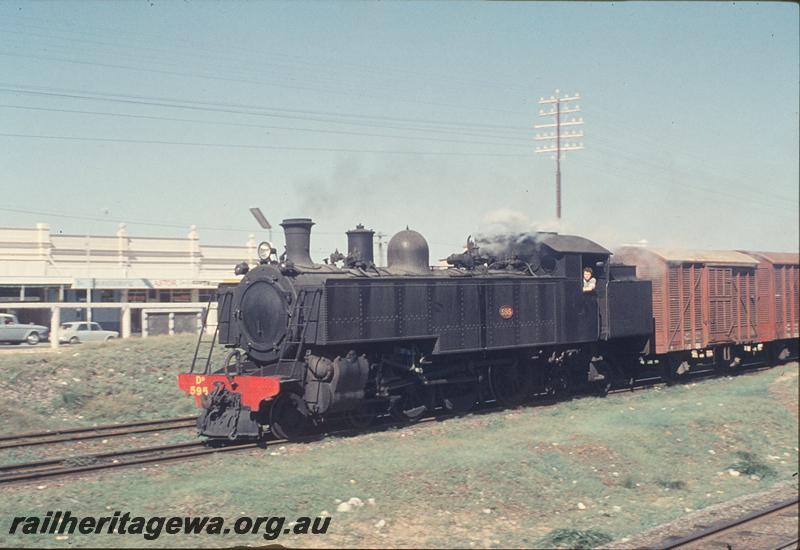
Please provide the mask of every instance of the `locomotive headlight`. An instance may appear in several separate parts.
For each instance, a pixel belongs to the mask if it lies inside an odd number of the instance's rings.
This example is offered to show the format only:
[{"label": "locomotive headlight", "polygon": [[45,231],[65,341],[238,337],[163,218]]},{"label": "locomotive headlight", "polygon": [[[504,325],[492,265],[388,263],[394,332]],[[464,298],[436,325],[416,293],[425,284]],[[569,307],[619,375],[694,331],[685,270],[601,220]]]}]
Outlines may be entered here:
[{"label": "locomotive headlight", "polygon": [[265,261],[269,259],[272,254],[273,250],[272,244],[268,241],[262,241],[258,246],[257,250],[257,254],[260,260]]}]

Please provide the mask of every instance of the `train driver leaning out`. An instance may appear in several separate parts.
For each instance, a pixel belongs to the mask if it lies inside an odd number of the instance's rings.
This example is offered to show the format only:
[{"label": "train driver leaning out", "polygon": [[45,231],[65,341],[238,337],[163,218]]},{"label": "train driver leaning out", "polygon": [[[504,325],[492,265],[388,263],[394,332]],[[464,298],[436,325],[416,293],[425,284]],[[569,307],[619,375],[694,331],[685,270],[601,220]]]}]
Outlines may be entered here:
[{"label": "train driver leaning out", "polygon": [[583,271],[583,293],[590,293],[595,291],[596,283],[596,278],[593,277],[593,272],[592,268],[587,266]]}]

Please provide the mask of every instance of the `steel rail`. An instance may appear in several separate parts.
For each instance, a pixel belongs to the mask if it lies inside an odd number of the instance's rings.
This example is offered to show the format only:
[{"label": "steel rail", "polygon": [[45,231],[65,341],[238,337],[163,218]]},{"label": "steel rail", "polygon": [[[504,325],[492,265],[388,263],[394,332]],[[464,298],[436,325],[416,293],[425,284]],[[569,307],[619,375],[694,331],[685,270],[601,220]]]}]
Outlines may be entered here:
[{"label": "steel rail", "polygon": [[[364,433],[364,429],[344,428],[305,436],[293,441],[277,438],[268,432],[263,442],[249,442],[217,447],[209,447],[207,442],[190,442],[146,448],[132,449],[42,460],[31,462],[6,465],[0,465],[0,485],[49,477],[61,476],[155,462],[180,460],[214,453],[256,448],[267,443],[272,445],[281,444],[292,445],[315,442],[327,437],[354,435]],[[461,416],[465,413],[445,413],[440,412],[422,418],[406,425],[409,426]],[[396,427],[399,421],[387,418],[365,431],[379,431]],[[490,406],[473,412],[480,414],[506,410],[502,407]],[[125,460],[114,460],[118,457],[130,456],[149,453],[155,455]],[[71,462],[91,461],[102,460],[103,462],[72,466]]]},{"label": "steel rail", "polygon": [[[106,452],[79,456],[40,460],[33,462],[0,466],[0,484],[87,472],[148,463],[179,460],[209,454],[256,448],[267,443],[292,445],[317,441],[330,436],[351,435],[367,432],[375,432],[400,426],[407,426],[475,414],[486,414],[513,409],[499,406],[492,399],[471,410],[463,412],[447,412],[439,410],[415,421],[404,423],[387,415],[383,416],[379,422],[366,429],[352,428],[324,431],[306,436],[293,441],[277,438],[268,433],[264,439],[258,442],[248,441],[227,446],[211,447],[205,442],[191,442],[155,447]],[[148,422],[139,422],[126,425],[113,425],[82,429],[72,429],[59,432],[43,432],[39,434],[23,434],[15,437],[32,436],[116,428],[123,426],[143,427],[149,424],[166,424],[195,418],[188,417],[179,419],[166,419]],[[88,460],[99,460],[147,453],[158,453],[154,456],[147,456],[123,461],[115,460],[98,463],[73,466],[61,466],[59,465]],[[609,393],[620,393],[665,385],[665,381],[613,388]],[[546,404],[551,400],[544,396],[540,396],[539,404]],[[651,379],[643,379],[635,382],[641,382]],[[6,473],[15,470],[19,473]],[[535,401],[527,405],[536,405]],[[183,448],[187,452],[179,452]]]},{"label": "steel rail", "polygon": [[[203,442],[184,443],[145,448],[133,449],[89,455],[44,460],[33,462],[0,466],[0,484],[10,483],[56,476],[72,475],[88,472],[149,463],[179,460],[205,455],[253,448],[257,447],[259,443],[247,443],[217,447],[209,447]],[[69,463],[82,460],[103,460],[92,464],[73,465]],[[132,455],[145,455],[123,460],[117,460],[113,457],[124,457]]]},{"label": "steel rail", "polygon": [[[671,541],[664,545],[656,546],[661,550],[673,550],[707,539],[717,536],[727,531],[732,531],[739,527],[776,513],[788,508],[798,505],[798,498],[794,497],[780,502],[761,510],[757,511],[751,513],[733,520],[722,521],[711,526],[675,540]],[[778,548],[785,548],[785,544]],[[790,545],[793,543],[786,543]]]},{"label": "steel rail", "polygon": [[129,423],[117,424],[110,424],[84,428],[77,428],[57,429],[52,431],[32,432],[20,434],[4,435],[0,436],[0,441],[28,437],[37,437],[51,435],[57,435],[96,430],[103,430],[127,427],[132,427],[191,420],[197,419],[195,416],[182,417],[167,419],[161,419],[145,421],[138,421]]},{"label": "steel rail", "polygon": [[82,440],[121,436],[142,433],[154,432],[188,428],[195,425],[196,417],[182,417],[173,419],[164,419],[153,421],[143,421],[124,424],[107,425],[87,428],[74,428],[49,432],[41,432],[12,435],[0,436],[0,450],[15,448]]},{"label": "steel rail", "polygon": [[169,450],[182,448],[203,446],[205,443],[201,441],[194,441],[183,443],[166,445],[154,447],[113,451],[66,457],[60,457],[16,464],[12,464],[0,465],[0,477],[4,471],[15,469],[26,469],[57,464],[69,461],[90,460],[109,458],[134,454],[150,450]]}]

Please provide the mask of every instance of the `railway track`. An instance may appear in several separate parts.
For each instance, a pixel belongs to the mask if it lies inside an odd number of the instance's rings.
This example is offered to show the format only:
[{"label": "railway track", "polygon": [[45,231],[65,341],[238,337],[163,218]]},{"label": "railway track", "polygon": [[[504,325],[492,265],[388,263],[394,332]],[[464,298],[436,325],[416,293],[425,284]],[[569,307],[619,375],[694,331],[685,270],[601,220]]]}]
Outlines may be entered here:
[{"label": "railway track", "polygon": [[[332,436],[349,436],[361,433],[376,432],[392,428],[445,420],[468,414],[489,414],[510,409],[489,400],[468,413],[451,412],[437,410],[411,424],[402,424],[388,415],[378,418],[368,429],[344,428],[324,429],[291,442],[268,433],[263,441],[257,442],[250,441],[222,446],[211,446],[206,442],[202,441],[50,459],[0,466],[0,485],[57,476],[74,475],[82,473],[135,465],[188,459],[204,455],[250,449],[264,445],[310,443]],[[0,449],[57,442],[184,428],[196,425],[194,416],[154,421],[102,426],[84,429],[72,429],[49,432],[32,433],[0,437]],[[638,380],[635,385],[611,389],[609,393],[621,393],[664,386],[666,382],[656,379]],[[546,405],[552,402],[549,398],[528,403],[528,406]],[[20,440],[35,441],[21,444]]]},{"label": "railway track", "polygon": [[733,520],[721,522],[701,529],[689,535],[676,540],[669,540],[657,547],[666,550],[681,550],[713,548],[725,549],[736,548],[751,548],[785,550],[798,548],[798,497],[780,502],[764,509]]},{"label": "railway track", "polygon": [[256,447],[258,443],[242,443],[228,446],[212,447],[203,442],[184,443],[92,454],[80,456],[57,458],[0,466],[0,485],[57,476],[74,475],[101,470],[152,463],[180,460],[211,454],[237,451]]},{"label": "railway track", "polygon": [[[168,445],[41,460],[37,461],[0,466],[0,485],[33,480],[51,477],[77,475],[82,473],[143,464],[182,460],[205,455],[251,449],[268,444],[272,445],[281,444],[291,445],[316,442],[327,437],[355,435],[367,431],[380,431],[398,426],[397,421],[388,417],[379,419],[369,430],[349,428],[321,431],[291,442],[268,433],[263,441],[238,443],[221,446],[211,446],[205,441],[190,442]],[[440,413],[420,418],[414,425],[457,417],[456,413]],[[483,414],[505,410],[501,407],[491,406],[474,411]]]},{"label": "railway track", "polygon": [[179,417],[181,418],[164,419],[152,421],[142,421],[123,424],[116,424],[99,426],[88,428],[77,428],[58,430],[47,432],[39,432],[0,436],[0,450],[49,444],[129,435],[152,432],[156,432],[189,428],[195,426],[196,417]]}]

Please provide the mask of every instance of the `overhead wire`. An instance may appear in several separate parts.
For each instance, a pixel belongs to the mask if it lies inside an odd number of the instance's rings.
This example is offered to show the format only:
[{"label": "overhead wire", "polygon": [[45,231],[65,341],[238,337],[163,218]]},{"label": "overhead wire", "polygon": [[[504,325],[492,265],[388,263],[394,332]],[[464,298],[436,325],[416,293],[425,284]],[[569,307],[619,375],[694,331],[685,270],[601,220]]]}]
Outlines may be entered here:
[{"label": "overhead wire", "polygon": [[[40,136],[28,135],[23,137],[47,139],[59,139],[102,140],[106,141],[108,138],[91,138],[71,136]],[[250,145],[236,144],[208,144],[198,143],[176,142],[164,143],[166,144],[181,145],[230,147],[232,146],[239,147],[250,147]],[[683,185],[694,190],[709,193],[719,194],[719,189],[706,188],[692,184],[684,184],[672,182],[678,185]],[[731,196],[737,200],[747,200],[753,202],[758,202],[765,204],[764,202],[741,196]],[[429,124],[438,125],[447,124],[440,121],[425,121]],[[650,162],[650,166],[664,171],[664,167]],[[326,119],[321,122],[332,123],[341,123],[338,121]],[[398,154],[418,154],[414,152],[395,152]],[[140,140],[144,143],[155,143],[162,144],[159,142],[151,142],[147,140]],[[330,116],[352,116],[352,114],[341,115],[339,114],[329,115]],[[368,151],[357,151],[360,152],[380,152],[378,151],[370,150]],[[785,200],[787,197],[777,197],[778,200]],[[674,170],[674,167],[668,167],[667,170]],[[637,158],[638,162],[642,162],[642,158]],[[394,152],[384,151],[379,151],[394,154]],[[171,105],[168,107],[175,107],[175,105]],[[299,131],[306,131],[305,128]],[[427,132],[431,129],[425,129]],[[383,136],[374,136],[378,138]],[[523,138],[514,138],[518,140]],[[471,155],[475,153],[466,153]],[[517,155],[521,157],[526,155]],[[243,113],[246,114],[254,114],[252,113]],[[647,160],[643,162],[647,164]],[[718,176],[723,178],[726,176]],[[290,128],[283,128],[288,130]]]},{"label": "overhead wire", "polygon": [[315,128],[304,128],[270,125],[254,124],[226,121],[194,119],[125,113],[118,113],[103,111],[94,111],[40,107],[18,105],[0,104],[0,108],[71,114],[78,114],[148,120],[158,120],[176,122],[194,123],[264,129],[273,129],[302,132],[373,137],[455,143],[523,147],[530,148],[529,140],[519,140],[526,143],[494,142],[461,140],[421,136],[413,136],[393,134],[384,134]]},{"label": "overhead wire", "polygon": [[[61,57],[38,55],[27,53],[18,53],[6,51],[0,51],[0,55],[75,64],[87,66],[143,72],[172,76],[196,78],[208,80],[299,90],[344,95],[350,97],[354,96],[408,103],[420,104],[459,109],[475,109],[475,107],[464,107],[451,103],[368,94],[362,91],[340,90],[316,86],[292,84],[251,78],[223,76],[193,72],[164,70],[151,67],[147,68],[128,65],[80,60]],[[492,111],[501,111],[487,108],[481,110]],[[516,112],[508,110],[509,114]]]},{"label": "overhead wire", "polygon": [[[218,50],[205,48],[206,44],[196,44],[185,54],[174,46],[166,50],[152,47],[152,40],[131,46],[121,43],[85,39],[86,32],[66,36],[53,34],[54,27],[46,28],[18,23],[15,29],[0,29],[7,33],[59,41],[68,41],[71,50],[76,52],[75,43],[84,43],[102,46],[116,50],[133,47],[139,59],[142,51],[155,52],[158,62],[163,63],[165,57],[184,56],[196,59],[199,52],[203,53],[202,59],[204,63],[216,59],[224,64],[222,71],[216,69],[215,73],[229,71],[232,65],[245,60],[252,63],[246,67],[246,77],[251,80],[254,70],[261,64],[283,66],[303,66],[313,70],[314,79],[320,78],[348,87],[353,84],[353,71],[348,71],[348,78],[343,80],[339,76],[341,71],[333,71],[329,77],[325,74],[341,63],[341,59],[336,59],[324,64],[310,62],[292,55],[293,61],[273,61],[269,54],[250,57],[253,53],[251,48],[243,50],[240,54],[229,56]],[[384,92],[394,92],[380,98],[434,105],[442,107],[525,115],[525,111],[482,105],[466,105],[449,102],[434,102],[421,100],[417,97],[413,99],[397,96],[396,92],[401,84],[408,82],[415,96],[419,94],[420,82],[397,76],[388,78],[386,74],[394,74],[394,68],[387,70],[385,66],[368,71],[373,79],[370,83],[374,90],[374,77],[386,81],[386,86],[380,88]],[[461,99],[465,89],[473,89],[476,83],[468,80],[456,80],[458,87],[453,89],[456,98]],[[503,84],[496,81],[478,83],[507,92],[519,82],[517,77],[513,82]],[[427,82],[433,79],[448,83],[452,81],[438,73],[419,73]],[[516,101],[527,102],[530,96],[529,90],[525,89]],[[48,34],[22,31],[19,27],[46,30]],[[91,52],[94,56],[99,53],[104,54],[119,55],[119,52],[97,52],[95,47]],[[227,50],[236,51],[236,44],[226,44]],[[358,93],[364,87],[363,83],[356,82]],[[118,40],[121,34],[117,31],[114,35],[114,40]],[[24,54],[30,54],[30,48],[26,48]],[[357,69],[355,74],[356,80],[360,77]],[[74,60],[59,58],[67,62]],[[137,66],[136,70],[146,70]],[[442,87],[438,86],[437,91],[441,91]],[[268,85],[274,84],[260,81]],[[42,45],[40,40],[37,45]],[[185,67],[185,63],[179,66]]]},{"label": "overhead wire", "polygon": [[371,149],[362,149],[335,147],[315,147],[224,143],[171,141],[167,140],[155,140],[97,137],[57,135],[10,133],[0,133],[0,137],[48,140],[117,143],[155,145],[186,146],[218,148],[253,149],[288,151],[332,152],[401,155],[458,156],[477,157],[506,157],[529,158],[531,155],[510,153],[495,153],[475,151],[471,152],[453,151],[414,151]]},{"label": "overhead wire", "polygon": [[[664,175],[672,173],[683,176],[679,179],[675,179],[671,184],[692,190],[705,192],[715,196],[726,196],[742,202],[754,202],[773,206],[764,201],[771,200],[784,206],[794,201],[790,198],[777,195],[765,195],[754,190],[745,189],[754,195],[748,196],[722,188],[705,186],[692,181],[699,177],[703,177],[703,173],[692,173],[678,166],[672,166],[660,164],[649,159],[643,159],[636,155],[618,148],[606,146],[598,142],[594,147],[608,154],[604,159],[624,159],[634,162],[640,167],[644,165],[656,170]],[[652,175],[652,171],[647,173]]]},{"label": "overhead wire", "polygon": [[[750,209],[757,207],[774,214],[778,211],[797,213],[797,209],[785,202],[775,203],[766,202],[755,197],[746,197],[723,190],[712,188],[673,178],[669,178],[669,174],[655,171],[625,162],[615,164],[620,173],[624,174],[628,182],[625,187],[624,193],[632,203],[645,205],[649,201],[644,197],[638,200],[634,198],[639,194],[637,189],[640,185],[667,190],[673,190],[676,186],[699,193],[715,199],[727,201],[743,209]],[[699,211],[702,218],[708,210],[708,202],[696,202],[696,206]],[[630,184],[630,174],[639,174],[635,181],[635,185]],[[608,171],[608,166],[606,165],[601,168]],[[608,163],[608,158],[604,158],[604,162]]]},{"label": "overhead wire", "polygon": [[[0,207],[0,211],[21,214],[41,216],[46,216],[69,219],[140,226],[167,228],[189,229],[192,225],[199,229],[227,232],[256,233],[262,231],[258,228],[245,228],[225,226],[218,226],[199,224],[182,224],[123,218],[110,218],[98,216],[93,216],[77,214],[67,214],[59,212],[16,208],[4,207]],[[340,235],[338,233],[319,231],[315,231],[316,234],[325,235]]]},{"label": "overhead wire", "polygon": [[530,128],[523,126],[514,126],[460,121],[393,117],[382,115],[370,115],[359,113],[343,113],[339,112],[302,109],[294,109],[233,103],[158,97],[136,94],[121,94],[49,87],[19,85],[0,82],[0,91],[15,93],[90,100],[97,100],[175,108],[228,112],[287,118],[302,118],[340,124],[348,123],[347,119],[388,122],[400,124],[410,124],[419,127],[431,126],[435,128],[440,127],[451,130],[467,128],[476,129],[488,129],[492,131],[502,131],[529,134]]},{"label": "overhead wire", "polygon": [[[341,58],[331,57],[323,61],[311,61],[295,53],[280,52],[273,50],[256,50],[249,46],[245,47],[232,43],[227,43],[225,47],[236,54],[232,57],[223,55],[219,50],[209,49],[207,41],[194,41],[175,36],[170,36],[171,41],[170,50],[174,52],[184,48],[191,55],[201,52],[206,56],[222,57],[226,63],[248,56],[258,61],[273,60],[277,57],[284,59],[280,63],[298,65],[313,68],[317,73],[321,70],[331,71],[333,67],[345,67],[384,78],[388,68],[383,63],[379,66],[342,62]],[[148,33],[131,34],[129,27],[119,28],[101,27],[93,24],[91,28],[63,27],[63,20],[54,21],[50,19],[45,27],[22,23],[18,21],[31,21],[42,24],[42,19],[22,16],[15,14],[11,18],[17,28],[29,28],[51,32],[55,30],[70,33],[78,30],[80,39],[89,36],[117,39],[122,36],[141,39],[140,44],[135,44],[135,48],[147,47],[155,40],[164,40],[164,35]],[[466,86],[472,87],[481,86],[505,92],[516,90],[524,97],[530,96],[530,88],[519,85],[519,75],[504,80],[496,77],[490,80],[471,78],[464,78],[441,72],[430,72],[405,69],[395,65],[389,69],[395,73],[420,77],[428,81],[432,81],[457,84],[460,92]],[[70,39],[76,39],[74,34]],[[537,81],[542,77],[536,76]]]},{"label": "overhead wire", "polygon": [[[708,157],[702,156],[694,152],[692,148],[685,147],[679,150],[669,149],[669,157],[685,158],[689,161],[693,160],[698,163],[689,168],[676,164],[673,168],[682,169],[690,169],[693,175],[700,174],[707,178],[716,179],[728,183],[732,181],[738,181],[749,187],[748,181],[755,181],[757,177],[745,178],[741,172],[741,167],[737,167],[736,172],[728,171],[723,174],[718,171],[710,171],[704,168],[708,161]],[[648,152],[652,153],[652,148],[657,147],[663,149],[664,144],[663,140],[659,140],[656,136],[636,131],[635,136],[637,142],[642,141],[649,142]],[[615,120],[610,121],[604,120],[603,124],[609,124],[621,129],[629,136],[635,129],[631,126]],[[783,195],[774,195],[780,199],[787,201],[797,201],[797,199]],[[651,153],[649,158],[652,163],[654,158]],[[641,156],[637,155],[635,159],[640,160]],[[611,143],[611,140],[603,140],[607,143]],[[759,158],[759,163],[763,162],[763,158]],[[757,178],[763,178],[763,172]]]}]

